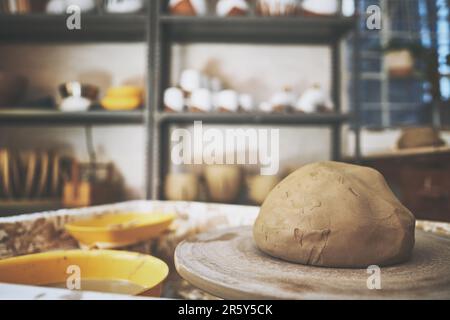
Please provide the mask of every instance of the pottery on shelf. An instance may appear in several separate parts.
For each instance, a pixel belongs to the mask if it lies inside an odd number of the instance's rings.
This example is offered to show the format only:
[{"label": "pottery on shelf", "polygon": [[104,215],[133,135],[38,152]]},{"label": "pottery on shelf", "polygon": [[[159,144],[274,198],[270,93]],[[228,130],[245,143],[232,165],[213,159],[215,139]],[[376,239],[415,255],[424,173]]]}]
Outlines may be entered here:
[{"label": "pottery on shelf", "polygon": [[208,112],[212,111],[212,96],[210,90],[202,88],[193,91],[190,97],[189,102],[189,110],[195,112]]},{"label": "pottery on shelf", "polygon": [[415,60],[413,55],[410,50],[406,49],[401,49],[397,50],[393,50],[389,51],[384,54],[384,61],[389,74],[392,77],[405,77],[409,76],[414,73]]},{"label": "pottery on shelf", "polygon": [[94,0],[51,0],[47,3],[46,8],[46,12],[50,14],[66,14],[66,10],[72,5],[76,6],[80,8],[81,12],[90,12],[95,10],[96,8],[96,1]]},{"label": "pottery on shelf", "polygon": [[285,88],[284,90],[276,93],[271,97],[270,102],[270,103],[272,107],[272,111],[277,112],[283,112],[288,110],[292,108],[295,102],[295,97],[290,88]]},{"label": "pottery on shelf", "polygon": [[193,69],[185,69],[181,74],[179,83],[181,88],[188,97],[194,90],[199,89],[203,87],[205,83],[205,78],[200,71]]},{"label": "pottery on shelf", "polygon": [[165,197],[167,200],[178,201],[193,201],[198,200],[199,188],[199,181],[198,176],[193,173],[172,173],[167,175],[165,179],[164,190]]},{"label": "pottery on shelf", "polygon": [[302,5],[302,12],[307,15],[324,16],[330,16],[338,14],[339,10],[339,0],[319,0],[321,1],[313,0],[303,0]]},{"label": "pottery on shelf", "polygon": [[209,199],[214,202],[225,203],[232,203],[238,198],[241,188],[242,179],[240,167],[235,165],[210,165],[205,167],[204,171],[204,175],[208,191]]},{"label": "pottery on shelf", "polygon": [[265,102],[261,102],[258,106],[258,110],[265,113],[269,113],[273,111],[272,104],[270,102],[264,101]]},{"label": "pottery on shelf", "polygon": [[144,7],[144,0],[106,0],[105,3],[104,7],[106,12],[111,13],[135,13],[141,11]]},{"label": "pottery on shelf", "polygon": [[223,90],[223,84],[221,80],[217,77],[211,77],[209,80],[209,88],[210,88],[212,92],[218,92],[222,90]]},{"label": "pottery on shelf", "polygon": [[430,127],[412,127],[403,129],[400,137],[397,142],[397,149],[409,149],[413,148],[436,147],[441,147],[446,145],[446,141],[442,139],[440,135],[440,131],[434,128]]},{"label": "pottery on shelf", "polygon": [[259,15],[266,16],[286,16],[295,15],[299,9],[300,1],[298,0],[257,0],[257,11]]},{"label": "pottery on shelf", "polygon": [[170,13],[174,15],[195,16],[202,16],[207,14],[207,4],[206,0],[169,0],[169,9]]},{"label": "pottery on shelf", "polygon": [[239,105],[239,98],[237,92],[233,90],[222,90],[218,95],[217,100],[218,110],[224,112],[234,112],[238,111]]},{"label": "pottery on shelf", "polygon": [[241,109],[242,110],[246,112],[250,112],[254,110],[254,101],[252,95],[248,94],[240,94],[238,98],[239,100],[239,105]]},{"label": "pottery on shelf", "polygon": [[330,111],[331,107],[330,104],[329,99],[325,93],[319,85],[315,85],[305,91],[298,100],[295,106],[295,110],[306,113],[310,113],[323,112]]},{"label": "pottery on shelf", "polygon": [[184,108],[184,98],[183,91],[180,89],[176,87],[173,87],[166,89],[164,93],[164,103],[165,111],[174,112],[182,112]]},{"label": "pottery on shelf", "polygon": [[247,15],[249,10],[249,6],[246,0],[219,0],[216,6],[216,12],[217,16],[223,17],[228,16],[242,16]]}]

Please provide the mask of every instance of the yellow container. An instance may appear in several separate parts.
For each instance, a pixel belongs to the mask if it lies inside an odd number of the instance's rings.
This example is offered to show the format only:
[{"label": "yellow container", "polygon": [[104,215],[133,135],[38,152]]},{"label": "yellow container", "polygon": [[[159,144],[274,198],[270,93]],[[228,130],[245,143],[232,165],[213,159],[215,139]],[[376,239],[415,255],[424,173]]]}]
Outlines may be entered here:
[{"label": "yellow container", "polygon": [[[72,280],[74,268],[78,268],[81,282],[81,290],[83,290],[83,284],[90,284],[90,288],[84,289],[89,291],[112,292],[117,293],[157,297],[161,295],[162,284],[170,269],[163,261],[151,256],[132,252],[108,250],[61,250],[22,256],[0,260],[0,282],[17,284],[65,287],[66,283]],[[105,291],[104,286],[109,283],[122,284],[116,287],[115,292],[112,285]],[[96,289],[93,283],[100,287]]]},{"label": "yellow container", "polygon": [[136,109],[142,105],[143,101],[143,90],[141,87],[131,86],[121,86],[109,88],[107,92],[105,97],[101,100],[101,104],[104,109],[112,111],[127,110],[132,110]]},{"label": "yellow container", "polygon": [[120,86],[118,87],[112,87],[107,90],[107,92],[106,96],[111,97],[118,97],[122,98],[127,97],[133,97],[142,99],[143,95],[143,90],[141,87],[133,86]]},{"label": "yellow container", "polygon": [[65,225],[66,230],[84,246],[103,248],[114,248],[121,247],[158,237],[169,228],[175,217],[173,214],[147,213],[108,213],[89,218],[76,221]]},{"label": "yellow container", "polygon": [[125,111],[134,110],[141,106],[142,104],[142,99],[135,97],[114,97],[106,96],[101,100],[101,104],[104,109],[111,111],[118,111],[122,110]]}]

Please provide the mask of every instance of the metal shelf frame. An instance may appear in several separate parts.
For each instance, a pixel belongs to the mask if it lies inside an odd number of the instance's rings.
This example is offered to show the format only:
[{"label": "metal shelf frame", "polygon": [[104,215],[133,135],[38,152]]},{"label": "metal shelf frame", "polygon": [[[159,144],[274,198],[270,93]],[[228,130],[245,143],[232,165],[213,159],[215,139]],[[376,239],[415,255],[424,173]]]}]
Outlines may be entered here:
[{"label": "metal shelf frame", "polygon": [[[147,186],[147,197],[151,199],[161,199],[163,194],[163,181],[168,171],[170,164],[168,149],[170,145],[169,129],[173,125],[181,125],[192,124],[197,120],[210,124],[237,125],[235,124],[262,125],[269,124],[283,126],[324,126],[331,129],[331,155],[334,160],[341,160],[342,125],[351,122],[356,133],[356,157],[360,154],[359,145],[359,110],[350,115],[342,114],[341,101],[341,53],[340,47],[343,36],[358,29],[358,17],[284,17],[274,18],[250,16],[246,17],[231,17],[225,18],[212,16],[196,17],[170,16],[167,12],[167,1],[163,0],[152,1],[149,13],[149,39],[151,44],[149,58],[149,89],[153,93],[149,102],[150,114],[148,132],[150,138],[149,147],[151,151],[147,160],[147,167],[151,168],[149,174],[150,182]],[[253,43],[275,44],[282,43],[309,45],[314,44],[328,46],[332,49],[332,95],[335,106],[334,114],[316,114],[312,115],[287,113],[283,114],[241,113],[230,114],[216,113],[163,113],[163,91],[170,85],[171,53],[172,44],[194,42]],[[359,106],[357,84],[354,84],[355,92],[352,98],[355,106]],[[354,54],[357,58],[358,35],[355,31],[354,42]],[[359,66],[355,63],[352,80],[356,83]]]},{"label": "metal shelf frame", "polygon": [[76,112],[46,111],[42,111],[30,109],[0,109],[0,124],[3,126],[26,125],[57,125],[71,125],[75,126],[80,125],[135,125],[144,124],[144,111],[98,111]]},{"label": "metal shelf frame", "polygon": [[66,25],[67,15],[31,14],[0,14],[0,43],[15,43],[19,42],[46,43],[99,42],[144,42],[146,39],[146,22],[147,18],[145,14],[81,14],[81,30],[69,30]]},{"label": "metal shelf frame", "polygon": [[[142,125],[146,132],[145,154],[146,172],[146,199],[161,199],[164,179],[170,165],[168,150],[170,140],[169,127],[173,125],[185,125],[200,120],[210,124],[239,125],[316,126],[331,128],[331,154],[333,159],[337,160],[341,159],[342,124],[351,123],[357,132],[356,138],[359,142],[359,108],[355,108],[352,114],[343,114],[341,106],[341,64],[340,47],[343,36],[354,30],[354,60],[358,59],[358,17],[281,17],[277,18],[252,16],[222,18],[213,16],[199,17],[170,16],[167,12],[167,0],[151,0],[145,13],[135,15],[93,14],[82,14],[82,30],[69,31],[65,26],[66,15],[45,15],[41,14],[19,15],[0,15],[0,43],[19,43],[24,42],[41,43],[116,42],[120,43],[143,42],[147,45],[147,91],[145,109],[134,112],[119,112],[93,111],[81,113],[66,113],[55,111],[37,111],[14,109],[0,109],[0,126],[25,125],[112,125]],[[291,113],[269,114],[258,113],[164,113],[162,106],[163,91],[169,84],[172,43],[206,42],[219,42],[276,44],[280,43],[299,44],[314,44],[328,46],[332,49],[332,95],[335,105],[335,112],[327,114],[309,114]],[[358,76],[360,67],[355,62],[353,71],[354,93],[352,98],[355,106],[359,106]],[[355,154],[359,155],[359,143],[357,141]]]}]

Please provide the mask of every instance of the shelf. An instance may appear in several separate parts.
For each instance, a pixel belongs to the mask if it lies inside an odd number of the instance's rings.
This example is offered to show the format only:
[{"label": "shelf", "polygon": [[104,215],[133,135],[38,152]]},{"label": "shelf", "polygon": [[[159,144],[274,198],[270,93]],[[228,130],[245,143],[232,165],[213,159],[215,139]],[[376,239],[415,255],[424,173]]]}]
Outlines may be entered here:
[{"label": "shelf", "polygon": [[3,125],[24,125],[28,124],[37,125],[45,124],[62,125],[73,125],[96,124],[144,124],[144,115],[143,111],[99,111],[77,112],[46,111],[27,109],[0,109],[0,123]]},{"label": "shelf", "polygon": [[210,124],[250,124],[291,125],[326,125],[341,124],[350,120],[351,119],[350,115],[330,113],[326,114],[313,114],[291,113],[274,113],[270,114],[266,113],[187,113],[160,113],[156,115],[156,120],[161,123],[192,123],[195,121],[201,121]]},{"label": "shelf", "polygon": [[67,15],[23,14],[25,15],[18,15],[0,14],[0,42],[78,42],[82,41],[129,42],[145,41],[146,37],[146,26],[147,16],[142,14],[137,15],[117,14],[105,14],[101,15],[87,14],[81,15],[81,30],[69,30],[66,26]]},{"label": "shelf", "polygon": [[272,43],[314,43],[329,44],[334,42],[354,28],[355,24],[354,18],[334,17],[224,17],[191,17],[164,15],[160,18],[163,28],[163,32],[172,40],[178,42],[221,42]]},{"label": "shelf", "polygon": [[31,213],[48,211],[61,209],[63,204],[58,200],[22,200],[24,201],[16,200],[8,200],[0,199],[0,217]]}]

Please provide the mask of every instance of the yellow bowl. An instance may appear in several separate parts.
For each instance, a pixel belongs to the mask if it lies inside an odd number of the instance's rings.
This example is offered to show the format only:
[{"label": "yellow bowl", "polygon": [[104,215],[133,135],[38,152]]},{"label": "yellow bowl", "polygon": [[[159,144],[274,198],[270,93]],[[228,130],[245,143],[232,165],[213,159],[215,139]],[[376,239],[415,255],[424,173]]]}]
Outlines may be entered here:
[{"label": "yellow bowl", "polygon": [[143,89],[142,87],[134,86],[129,86],[125,85],[125,86],[112,87],[107,90],[106,96],[113,97],[118,97],[122,98],[127,97],[133,97],[137,98],[142,99],[143,95]]},{"label": "yellow bowl", "polygon": [[84,246],[103,248],[114,248],[121,247],[158,237],[163,232],[168,229],[175,217],[173,214],[147,213],[106,213],[91,218],[79,220],[65,225],[67,231]]},{"label": "yellow bowl", "polygon": [[130,110],[134,110],[138,108],[142,105],[142,99],[137,97],[116,97],[106,96],[101,100],[101,104],[104,109],[111,111]]},{"label": "yellow bowl", "polygon": [[158,297],[161,293],[162,284],[170,269],[163,261],[151,256],[132,252],[108,250],[61,250],[16,257],[0,260],[0,282],[30,285],[39,285],[53,287],[66,287],[67,283],[73,283],[74,276],[80,275],[81,290],[107,292]]}]

